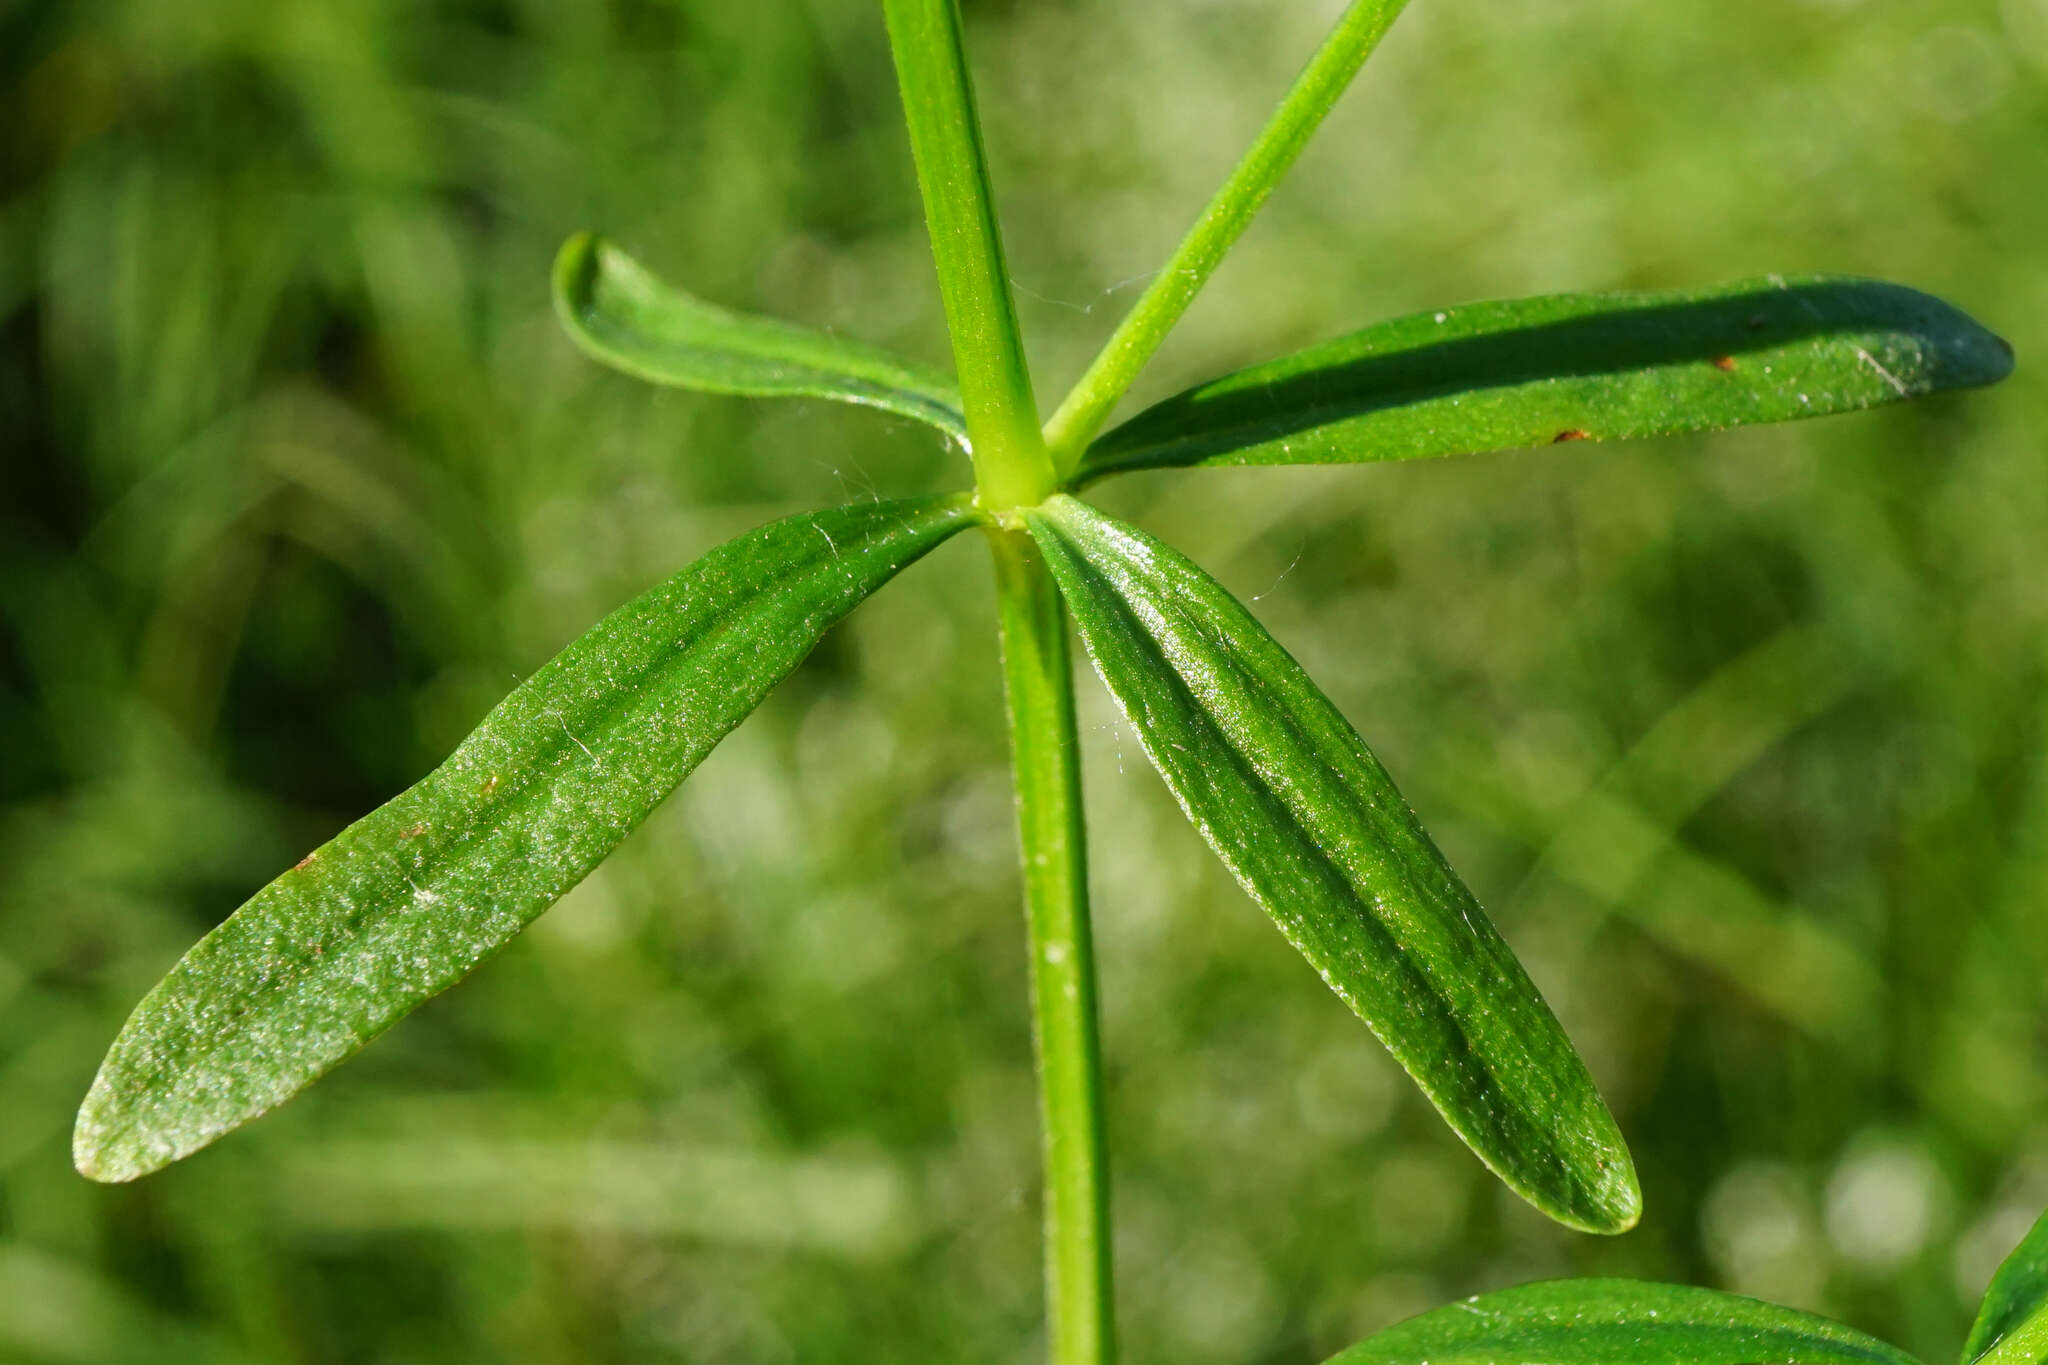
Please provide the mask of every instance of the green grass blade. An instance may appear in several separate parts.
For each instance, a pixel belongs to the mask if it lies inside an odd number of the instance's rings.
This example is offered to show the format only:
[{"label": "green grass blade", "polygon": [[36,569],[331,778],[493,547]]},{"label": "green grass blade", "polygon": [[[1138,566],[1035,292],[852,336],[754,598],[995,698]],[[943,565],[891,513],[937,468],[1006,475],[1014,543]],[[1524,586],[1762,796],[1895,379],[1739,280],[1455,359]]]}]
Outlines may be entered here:
[{"label": "green grass blade", "polygon": [[2034,1365],[2048,1357],[2048,1216],[2044,1216],[1999,1268],[1986,1292],[1961,1356],[1964,1365]]},{"label": "green grass blade", "polygon": [[1625,1145],[1579,1058],[1518,962],[1443,858],[1361,739],[1294,661],[1224,589],[1173,550],[1069,497],[1058,496],[1027,517],[1102,677],[1188,815],[1247,890],[1324,978],[1383,1041],[1466,1142],[1518,1193],[1559,1221],[1592,1231],[1617,1232],[1634,1224],[1641,1202]]},{"label": "green grass blade", "polygon": [[279,1104],[498,950],[602,860],[809,652],[828,628],[901,569],[975,519],[965,498],[856,505],[777,521],[731,541],[611,614],[512,692],[436,771],[286,871],[198,944],[138,1006],[105,1059],[80,1112],[73,1145],[78,1169],[97,1180],[127,1180],[161,1167]]},{"label": "green grass blade", "polygon": [[1603,1365],[1752,1365],[1918,1365],[1911,1356],[1833,1321],[1759,1301],[1696,1288],[1611,1279],[1589,1279],[1539,1283],[1467,1299],[1427,1313],[1382,1332],[1331,1358],[1325,1365]]},{"label": "green grass blade", "polygon": [[629,374],[662,385],[735,395],[832,399],[878,408],[931,424],[965,447],[967,438],[959,393],[946,378],[920,369],[881,350],[774,319],[729,312],[672,287],[609,242],[589,234],[578,234],[563,245],[553,271],[554,298],[559,318],[575,343],[594,359]]},{"label": "green grass blade", "polygon": [[1899,286],[1841,277],[1812,276],[1753,281],[1688,293],[1554,296],[1477,304],[1405,317],[1190,389],[1147,410],[1097,441],[1082,463],[1079,482],[1120,470],[1165,466],[1341,463],[1420,458],[1559,443],[1698,431],[1844,412],[2003,379],[2014,364],[2010,346],[1941,300]]}]

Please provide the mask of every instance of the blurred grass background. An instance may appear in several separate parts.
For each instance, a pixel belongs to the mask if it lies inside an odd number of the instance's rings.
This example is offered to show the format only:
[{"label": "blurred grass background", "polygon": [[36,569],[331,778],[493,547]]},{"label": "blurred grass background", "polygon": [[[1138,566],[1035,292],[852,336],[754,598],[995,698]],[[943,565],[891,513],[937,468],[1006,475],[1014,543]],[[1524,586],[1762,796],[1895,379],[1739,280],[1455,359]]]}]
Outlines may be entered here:
[{"label": "blurred grass background", "polygon": [[[970,537],[862,609],[625,848],[508,953],[280,1114],[138,1187],[95,1188],[68,1167],[71,1114],[119,1021],[180,951],[301,852],[422,774],[508,687],[611,606],[747,525],[809,505],[959,484],[964,470],[926,431],[869,413],[660,393],[595,369],[558,337],[545,294],[549,255],[570,230],[595,226],[706,297],[946,356],[877,6],[846,0],[731,5],[685,0],[0,0],[0,1359],[61,1362],[1032,1361],[1041,1351],[1033,1089],[988,577]],[[1482,297],[1575,288],[1668,287],[1807,268],[1885,275],[1946,295],[2014,341],[2022,369],[2000,390],[1786,429],[1394,467],[1135,477],[1100,490],[1106,504],[1180,544],[1256,605],[1378,749],[1564,1016],[1631,1137],[1649,1202],[1639,1231],[1603,1242],[1553,1228],[1494,1184],[1214,863],[1084,678],[1126,1346],[1131,1361],[1304,1363],[1449,1296],[1570,1272],[1674,1278],[1829,1311],[1940,1362],[1954,1351],[1990,1270],[2048,1200],[2048,409],[2048,0],[1747,0],[1651,5],[1419,0],[1144,383],[1143,398],[1397,312]],[[969,0],[1015,277],[1049,404],[1228,168],[1337,6]]]}]

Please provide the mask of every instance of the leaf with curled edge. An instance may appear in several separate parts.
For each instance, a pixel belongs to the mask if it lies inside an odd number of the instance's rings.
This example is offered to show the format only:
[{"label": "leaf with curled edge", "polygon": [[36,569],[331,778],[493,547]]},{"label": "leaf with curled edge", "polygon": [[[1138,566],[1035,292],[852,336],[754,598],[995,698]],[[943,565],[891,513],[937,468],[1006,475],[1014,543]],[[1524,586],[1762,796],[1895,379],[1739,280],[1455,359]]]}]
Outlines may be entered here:
[{"label": "leaf with curled edge", "polygon": [[813,648],[828,629],[895,574],[977,518],[967,499],[959,496],[851,506],[782,519],[731,540],[608,616],[514,690],[435,772],[342,832],[267,886],[191,950],[133,1012],[105,1060],[78,1115],[73,1154],[80,1172],[105,1182],[133,1179],[182,1157],[281,1103],[496,952],[607,856]]},{"label": "leaf with curled edge", "polygon": [[712,305],[668,284],[609,242],[587,233],[572,237],[559,252],[554,271],[554,296],[558,317],[574,342],[592,358],[631,375],[666,386],[745,396],[826,398],[881,409],[933,425],[965,449],[966,425],[957,388],[949,381],[877,348],[767,317],[737,313]]}]

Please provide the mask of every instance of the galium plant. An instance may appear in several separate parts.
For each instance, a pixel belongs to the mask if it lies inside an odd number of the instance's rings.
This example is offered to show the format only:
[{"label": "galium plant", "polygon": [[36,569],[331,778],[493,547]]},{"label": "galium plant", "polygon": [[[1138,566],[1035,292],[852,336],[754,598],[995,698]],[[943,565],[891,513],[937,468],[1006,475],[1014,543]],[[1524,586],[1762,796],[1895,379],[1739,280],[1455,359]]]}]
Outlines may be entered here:
[{"label": "galium plant", "polygon": [[[953,380],[864,345],[712,306],[663,282],[598,237],[571,239],[555,265],[555,301],[570,336],[595,359],[660,384],[732,394],[837,398],[928,422],[971,459],[972,490],[795,515],[741,535],[614,612],[512,692],[437,770],[288,869],[194,948],[135,1010],[91,1087],[75,1130],[77,1167],[97,1180],[128,1180],[162,1167],[281,1103],[491,955],[592,870],[855,606],[915,561],[972,527],[992,550],[1014,764],[1043,1127],[1050,1352],[1063,1365],[1108,1361],[1113,1341],[1106,1163],[1069,622],[1177,801],[1254,900],[1398,1059],[1460,1137],[1518,1194],[1563,1224],[1609,1234],[1634,1225],[1641,1201],[1626,1145],[1579,1058],[1530,980],[1351,725],[1243,605],[1181,553],[1080,498],[1094,481],[1133,469],[1380,461],[1700,430],[1842,412],[2001,379],[2013,363],[2006,344],[1945,303],[1898,286],[1836,277],[1779,278],[1677,294],[1557,296],[1425,311],[1199,385],[1104,432],[1112,412],[1406,3],[1354,0],[1242,161],[1063,402],[1041,423],[1010,292],[955,0],[883,0],[955,359]],[[1344,1360],[1898,1362],[1898,1353],[1817,1318],[1693,1290],[1592,1281],[1515,1290],[1433,1313],[1360,1345]],[[2048,1350],[2048,1235],[2038,1231],[1995,1285],[1969,1359],[2021,1365]]]}]

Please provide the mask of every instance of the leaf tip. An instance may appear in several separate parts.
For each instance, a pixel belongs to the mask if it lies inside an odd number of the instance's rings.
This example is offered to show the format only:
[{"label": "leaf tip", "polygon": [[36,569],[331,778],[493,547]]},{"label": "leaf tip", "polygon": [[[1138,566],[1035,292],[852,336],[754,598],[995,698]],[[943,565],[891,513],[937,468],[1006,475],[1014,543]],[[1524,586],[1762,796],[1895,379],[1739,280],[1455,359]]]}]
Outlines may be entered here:
[{"label": "leaf tip", "polygon": [[1978,346],[1982,354],[1980,363],[1986,375],[1985,383],[1996,383],[2008,377],[2016,369],[2017,358],[2015,349],[2011,343],[2002,336],[1987,329],[1980,329],[1983,336]]},{"label": "leaf tip", "polygon": [[1619,1235],[1629,1232],[1638,1225],[1644,1209],[1639,1183],[1632,1163],[1624,1155],[1618,1177],[1601,1193],[1600,1222],[1586,1230],[1602,1235]]},{"label": "leaf tip", "polygon": [[125,1127],[107,1113],[109,1092],[101,1077],[96,1081],[79,1111],[73,1133],[72,1156],[75,1169],[85,1178],[104,1184],[126,1183],[160,1168],[169,1158],[154,1159],[121,1136]]},{"label": "leaf tip", "polygon": [[106,1184],[124,1183],[137,1177],[141,1172],[128,1170],[123,1166],[103,1164],[98,1149],[82,1148],[75,1145],[73,1155],[75,1169],[82,1176],[97,1183]]},{"label": "leaf tip", "polygon": [[1935,389],[1968,388],[1993,385],[2009,377],[2016,365],[2015,347],[1967,312],[1934,296],[1920,295],[1927,301],[1923,335],[1932,343],[1928,375]]},{"label": "leaf tip", "polygon": [[577,330],[578,301],[588,297],[593,278],[598,268],[601,239],[591,232],[581,231],[569,236],[557,253],[552,270],[552,293],[557,310],[564,324],[574,334]]},{"label": "leaf tip", "polygon": [[1643,1213],[1643,1201],[1637,1174],[1625,1146],[1621,1144],[1617,1138],[1597,1161],[1591,1178],[1578,1181],[1567,1202],[1559,1203],[1534,1197],[1531,1191],[1518,1188],[1518,1192],[1555,1220],[1575,1230],[1597,1235],[1611,1236],[1625,1234],[1636,1227]]},{"label": "leaf tip", "polygon": [[77,1113],[72,1138],[72,1162],[79,1175],[102,1184],[127,1183],[160,1170],[210,1143],[220,1132],[192,1122],[166,1103],[164,1092],[134,1071],[130,1055],[123,1050],[131,1032],[125,1029],[96,1075]]}]

